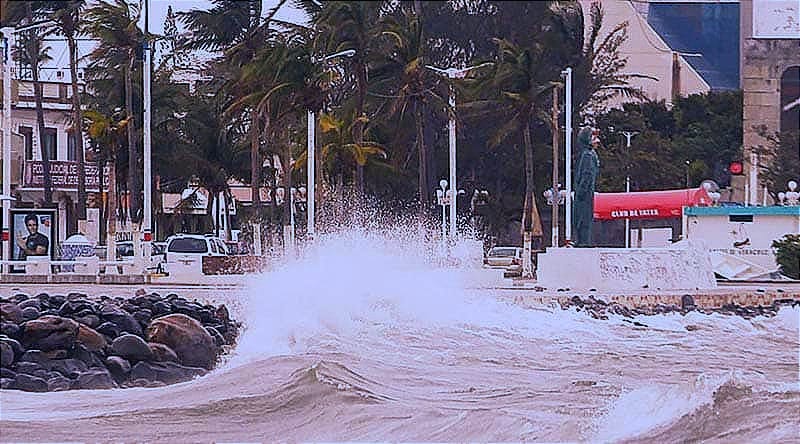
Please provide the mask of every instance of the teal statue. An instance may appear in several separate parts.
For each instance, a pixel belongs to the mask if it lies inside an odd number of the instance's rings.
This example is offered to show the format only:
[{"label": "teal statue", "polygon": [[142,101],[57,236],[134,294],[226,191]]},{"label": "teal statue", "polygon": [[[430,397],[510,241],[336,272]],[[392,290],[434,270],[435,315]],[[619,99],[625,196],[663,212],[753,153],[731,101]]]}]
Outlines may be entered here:
[{"label": "teal statue", "polygon": [[573,246],[578,247],[593,247],[592,240],[593,206],[596,181],[599,174],[600,162],[595,148],[599,145],[599,138],[596,131],[589,127],[584,127],[579,131],[577,144],[579,153],[573,186],[574,190],[573,215]]}]

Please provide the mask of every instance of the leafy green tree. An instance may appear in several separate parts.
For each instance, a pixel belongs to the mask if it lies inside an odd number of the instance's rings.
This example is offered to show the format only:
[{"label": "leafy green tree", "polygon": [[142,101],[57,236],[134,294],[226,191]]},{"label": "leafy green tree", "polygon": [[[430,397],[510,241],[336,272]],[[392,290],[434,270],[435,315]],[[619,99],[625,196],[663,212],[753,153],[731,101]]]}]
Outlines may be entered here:
[{"label": "leafy green tree", "polygon": [[780,271],[782,274],[793,279],[800,279],[800,235],[787,234],[780,239],[773,241],[772,248],[776,250],[776,260],[779,265]]}]

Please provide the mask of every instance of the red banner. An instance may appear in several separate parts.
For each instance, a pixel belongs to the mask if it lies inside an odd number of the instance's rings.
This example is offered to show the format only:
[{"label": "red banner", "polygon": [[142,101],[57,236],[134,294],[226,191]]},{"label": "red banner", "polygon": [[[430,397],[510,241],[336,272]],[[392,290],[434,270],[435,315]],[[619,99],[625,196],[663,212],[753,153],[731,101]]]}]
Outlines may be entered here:
[{"label": "red banner", "polygon": [[682,214],[682,208],[686,206],[708,206],[712,204],[712,200],[704,188],[686,189],[656,191],[621,193],[595,193],[594,204],[594,219],[603,220],[628,219],[647,219],[680,218]]}]

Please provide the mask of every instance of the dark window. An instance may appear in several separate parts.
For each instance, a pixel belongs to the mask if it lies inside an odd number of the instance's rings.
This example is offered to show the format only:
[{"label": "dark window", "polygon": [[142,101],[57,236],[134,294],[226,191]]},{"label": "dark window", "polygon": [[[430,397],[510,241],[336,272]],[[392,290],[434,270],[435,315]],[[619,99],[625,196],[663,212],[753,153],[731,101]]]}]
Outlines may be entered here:
[{"label": "dark window", "polygon": [[22,134],[24,140],[25,160],[33,160],[34,156],[33,149],[33,127],[20,126],[19,129],[20,134]]},{"label": "dark window", "polygon": [[69,131],[67,139],[68,144],[67,151],[67,160],[72,161],[77,161],[77,145],[74,131]]},{"label": "dark window", "polygon": [[[780,89],[781,103],[781,126],[780,130],[784,132],[797,131],[800,127],[800,67],[795,66],[788,69],[782,74]],[[784,110],[783,108],[787,106],[791,108]]]},{"label": "dark window", "polygon": [[729,222],[747,222],[752,223],[753,221],[753,215],[729,215]]},{"label": "dark window", "polygon": [[57,156],[57,130],[54,128],[45,128],[42,139],[44,150],[49,160],[56,160]]},{"label": "dark window", "polygon": [[171,241],[168,246],[168,252],[173,253],[208,253],[208,248],[205,239],[187,238],[176,238]]}]

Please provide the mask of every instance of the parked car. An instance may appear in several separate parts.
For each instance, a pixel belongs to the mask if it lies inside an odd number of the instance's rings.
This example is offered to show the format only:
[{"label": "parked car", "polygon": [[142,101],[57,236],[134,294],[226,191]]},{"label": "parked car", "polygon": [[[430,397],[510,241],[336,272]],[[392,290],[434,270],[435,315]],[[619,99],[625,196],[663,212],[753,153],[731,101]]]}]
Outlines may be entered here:
[{"label": "parked car", "polygon": [[523,249],[519,247],[503,246],[497,246],[491,248],[484,259],[484,264],[489,266],[506,267],[513,265],[520,265],[522,262]]},{"label": "parked car", "polygon": [[168,238],[166,244],[165,263],[176,263],[180,262],[188,265],[192,262],[201,261],[203,256],[228,256],[229,254],[224,242],[217,237],[194,234],[176,234]]}]

